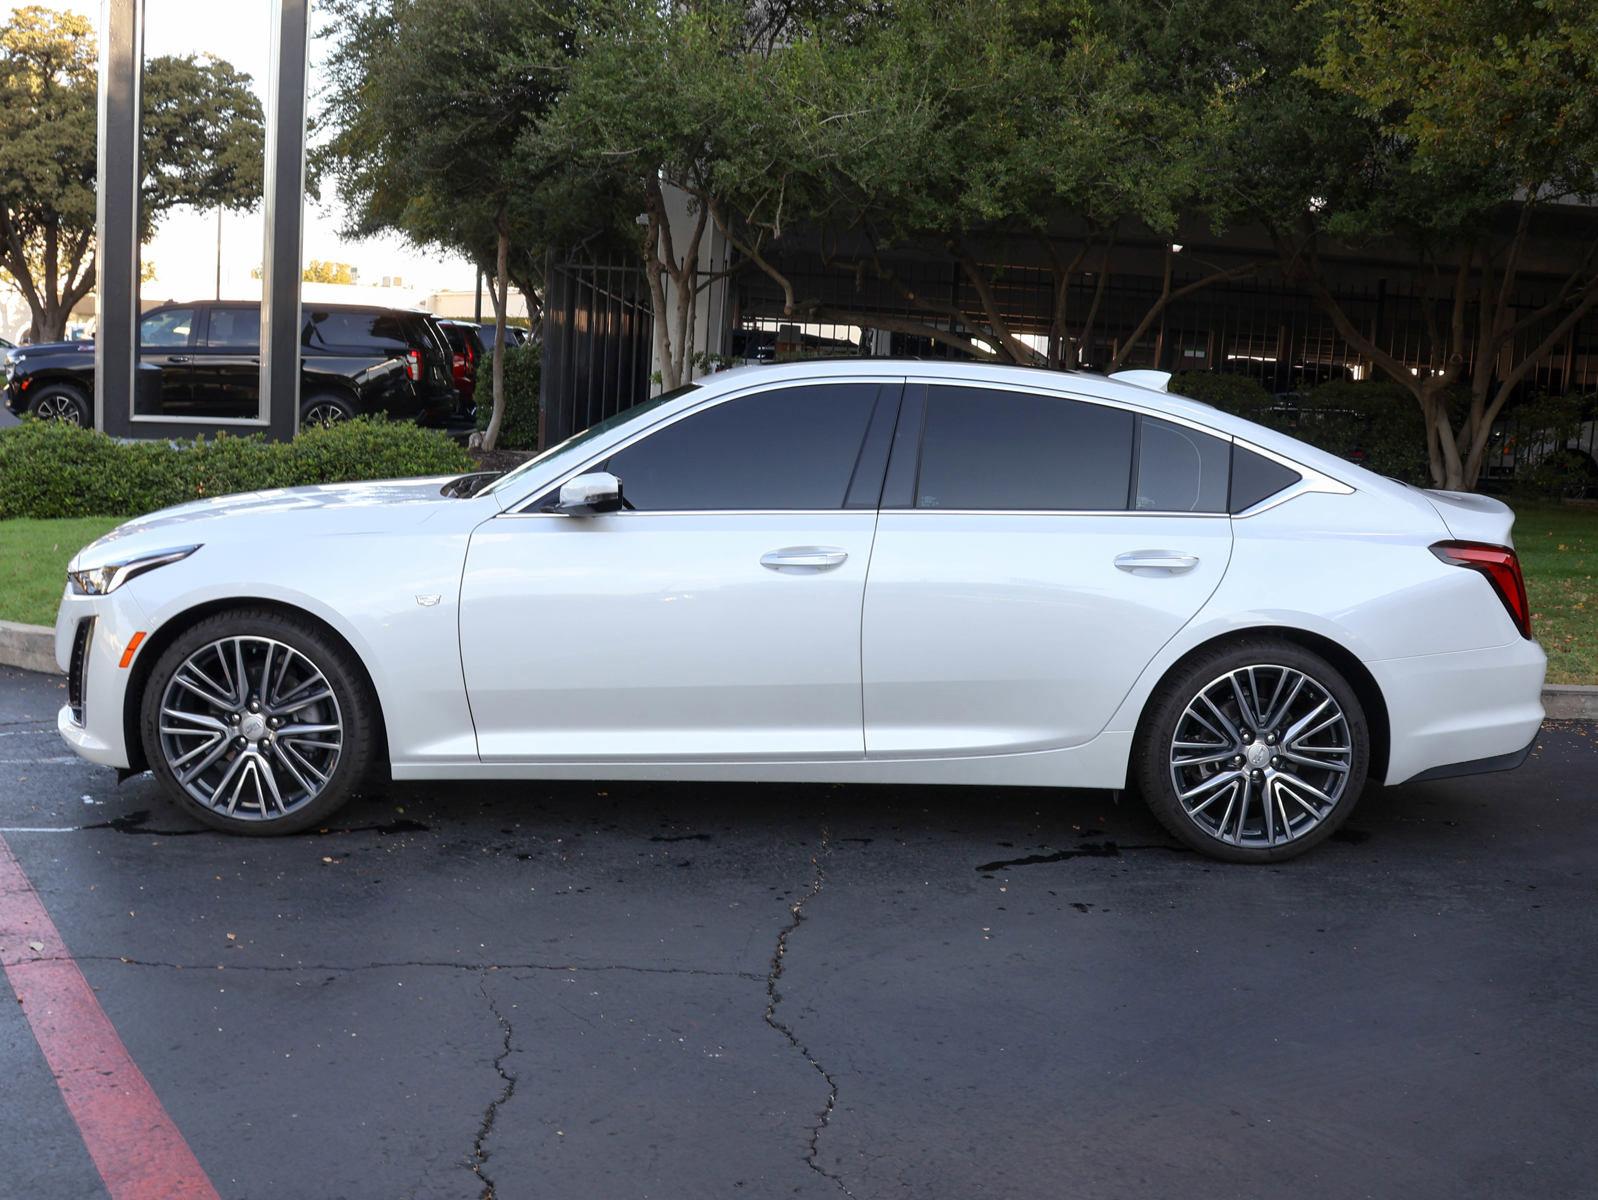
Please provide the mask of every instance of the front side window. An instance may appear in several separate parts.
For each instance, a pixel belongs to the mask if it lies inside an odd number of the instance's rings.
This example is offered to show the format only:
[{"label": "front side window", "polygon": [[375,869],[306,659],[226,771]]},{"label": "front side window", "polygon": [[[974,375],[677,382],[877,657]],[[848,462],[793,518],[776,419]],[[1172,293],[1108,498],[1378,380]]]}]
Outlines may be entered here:
[{"label": "front side window", "polygon": [[620,451],[594,469],[608,470],[621,479],[626,500],[639,511],[778,510],[834,509],[843,507],[880,385],[839,383],[776,389],[731,400],[686,417]]},{"label": "front side window", "polygon": [[1134,415],[1123,410],[1052,396],[965,386],[936,386],[928,389],[915,504],[918,508],[985,510],[1125,510],[1128,502],[1132,465]]},{"label": "front side window", "polygon": [[140,344],[145,346],[164,347],[189,346],[194,320],[194,309],[168,309],[145,316],[140,323]]},{"label": "front side window", "polygon": [[206,346],[215,349],[257,349],[260,342],[260,307],[254,306],[246,308],[212,308],[206,335]]}]

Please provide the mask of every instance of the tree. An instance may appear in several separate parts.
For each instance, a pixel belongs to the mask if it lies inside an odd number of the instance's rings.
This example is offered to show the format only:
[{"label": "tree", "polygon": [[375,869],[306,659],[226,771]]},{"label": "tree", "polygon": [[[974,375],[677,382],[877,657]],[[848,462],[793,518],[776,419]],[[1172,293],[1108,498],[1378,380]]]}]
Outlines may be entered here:
[{"label": "tree", "polygon": [[[0,31],[0,265],[28,301],[35,341],[60,339],[70,310],[94,287],[97,71],[92,25],[78,15],[32,6],[16,10]],[[248,209],[260,198],[263,136],[260,104],[249,90],[249,77],[213,57],[161,57],[147,64],[144,81],[143,142],[144,175],[139,216],[141,241],[174,206]]]},{"label": "tree", "polygon": [[494,410],[483,443],[493,449],[504,415],[503,350],[508,290],[513,269],[530,307],[538,302],[538,271],[551,227],[562,226],[570,196],[551,197],[538,174],[517,157],[518,138],[543,120],[563,86],[571,42],[569,4],[553,3],[530,7],[518,0],[338,0],[332,5],[336,43],[328,63],[333,83],[319,123],[329,136],[314,160],[319,171],[333,175],[353,235],[395,231],[415,244],[437,246],[467,255],[488,274],[496,324],[491,388]]},{"label": "tree", "polygon": [[309,282],[350,285],[355,283],[355,270],[347,263],[312,259],[302,273],[302,282]]},{"label": "tree", "polygon": [[[1561,221],[1561,205],[1598,201],[1598,34],[1589,5],[1567,0],[1523,4],[1513,0],[1331,0],[1297,6],[1298,29],[1280,28],[1242,89],[1251,96],[1222,156],[1237,165],[1250,197],[1239,206],[1270,228],[1286,277],[1305,286],[1348,344],[1408,391],[1423,412],[1432,482],[1445,488],[1474,488],[1484,463],[1493,422],[1528,375],[1598,303],[1598,238],[1589,222]],[[1426,342],[1421,367],[1401,360],[1355,320],[1333,291],[1327,247],[1384,241],[1418,264]],[[1538,235],[1566,258],[1563,276],[1540,303],[1525,306],[1517,291]]]}]

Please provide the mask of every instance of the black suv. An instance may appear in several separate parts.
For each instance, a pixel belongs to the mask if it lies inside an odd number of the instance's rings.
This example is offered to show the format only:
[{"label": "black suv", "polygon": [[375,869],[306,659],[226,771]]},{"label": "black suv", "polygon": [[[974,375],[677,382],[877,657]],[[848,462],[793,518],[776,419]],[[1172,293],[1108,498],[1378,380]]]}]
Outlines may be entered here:
[{"label": "black suv", "polygon": [[[433,317],[423,312],[349,305],[303,304],[302,308],[300,424],[327,423],[373,412],[434,423],[449,416],[456,403],[449,346]],[[259,303],[203,301],[155,307],[141,317],[134,408],[135,416],[252,419],[259,415]],[[12,411],[92,426],[94,353],[91,341],[25,346],[10,353],[5,365],[5,402]]]}]

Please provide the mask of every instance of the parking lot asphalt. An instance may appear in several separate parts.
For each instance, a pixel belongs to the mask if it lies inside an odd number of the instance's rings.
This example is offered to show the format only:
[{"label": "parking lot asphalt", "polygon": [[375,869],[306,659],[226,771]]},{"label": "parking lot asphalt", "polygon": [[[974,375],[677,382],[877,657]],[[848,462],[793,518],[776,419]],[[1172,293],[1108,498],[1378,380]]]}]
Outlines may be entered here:
[{"label": "parking lot asphalt", "polygon": [[[354,804],[326,833],[255,842],[205,831],[164,802],[147,776],[125,783],[72,757],[53,732],[61,681],[0,668],[0,829],[122,1042],[221,1197],[1156,1197],[1591,1197],[1598,1166],[1598,750],[1591,727],[1551,725],[1520,772],[1374,791],[1336,839],[1301,861],[1263,869],[1215,864],[1178,850],[1136,803],[1103,793],[885,787],[594,784],[404,785]],[[0,1003],[0,1196],[41,1200],[108,1195],[21,1005]]]}]

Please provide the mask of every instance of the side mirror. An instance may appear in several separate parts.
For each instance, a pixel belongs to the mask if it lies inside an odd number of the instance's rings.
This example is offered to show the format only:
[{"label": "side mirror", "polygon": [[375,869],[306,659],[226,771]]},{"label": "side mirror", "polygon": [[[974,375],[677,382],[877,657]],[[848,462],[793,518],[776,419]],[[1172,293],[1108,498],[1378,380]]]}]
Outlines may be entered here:
[{"label": "side mirror", "polygon": [[608,472],[594,472],[574,477],[561,487],[557,504],[549,511],[570,516],[593,515],[618,511],[625,507],[621,479]]}]

